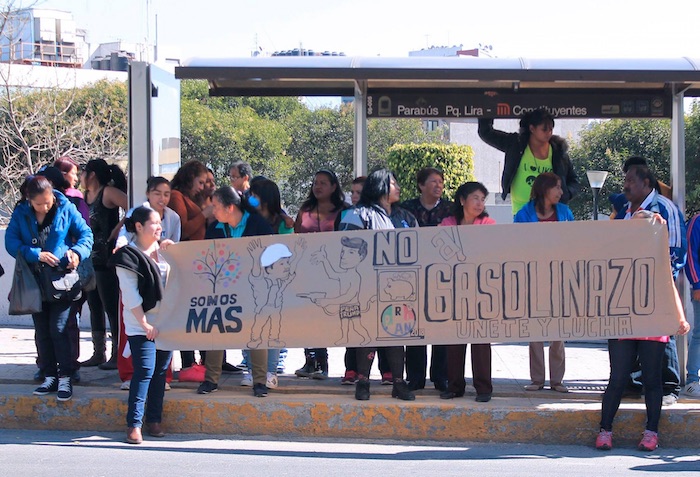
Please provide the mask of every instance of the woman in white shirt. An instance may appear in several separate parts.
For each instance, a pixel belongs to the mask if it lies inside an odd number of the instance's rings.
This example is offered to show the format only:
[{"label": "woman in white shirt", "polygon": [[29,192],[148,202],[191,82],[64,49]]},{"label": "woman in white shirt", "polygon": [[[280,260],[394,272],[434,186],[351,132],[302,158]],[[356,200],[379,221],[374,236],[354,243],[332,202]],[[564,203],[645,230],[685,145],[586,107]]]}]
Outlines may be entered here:
[{"label": "woman in white shirt", "polygon": [[134,234],[133,240],[127,245],[118,249],[111,262],[115,265],[124,307],[123,316],[125,332],[130,346],[134,371],[131,381],[129,394],[127,418],[128,429],[126,439],[129,444],[140,444],[142,440],[142,427],[145,421],[148,434],[154,437],[163,437],[164,433],[161,427],[163,400],[165,388],[165,376],[172,357],[172,351],[157,350],[154,340],[158,334],[158,330],[150,322],[158,311],[169,269],[168,265],[159,253],[160,247],[166,248],[173,241],[165,240],[159,245],[162,230],[160,214],[150,208],[141,206],[135,209],[125,223],[128,232]]}]

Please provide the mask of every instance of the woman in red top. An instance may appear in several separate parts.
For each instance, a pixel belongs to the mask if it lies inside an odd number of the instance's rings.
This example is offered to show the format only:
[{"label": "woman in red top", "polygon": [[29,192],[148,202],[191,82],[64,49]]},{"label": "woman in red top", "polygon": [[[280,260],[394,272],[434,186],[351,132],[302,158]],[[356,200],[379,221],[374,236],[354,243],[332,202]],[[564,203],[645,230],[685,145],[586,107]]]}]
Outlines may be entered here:
[{"label": "woman in red top", "polygon": [[[315,174],[311,189],[307,198],[301,206],[294,225],[294,232],[299,233],[306,233],[334,231],[336,218],[347,206],[344,201],[344,194],[335,173],[329,170],[321,169]],[[306,362],[303,367],[294,372],[298,377],[310,377],[316,379],[326,379],[328,375],[328,355],[326,347],[315,349],[305,349]]]},{"label": "woman in red top", "polygon": [[[181,222],[181,241],[198,240],[204,240],[207,224],[207,219],[213,215],[211,204],[202,208],[198,205],[199,201],[199,196],[204,190],[207,179],[208,170],[204,164],[197,160],[193,160],[185,163],[180,167],[171,182],[171,195],[168,207],[177,213]],[[181,351],[182,369],[191,367],[195,362],[194,351]],[[204,355],[201,360],[204,361]]]},{"label": "woman in red top", "polygon": [[204,240],[208,218],[212,216],[212,205],[201,208],[198,204],[198,196],[204,189],[207,179],[208,169],[199,161],[193,160],[187,162],[180,167],[171,182],[171,195],[169,207],[180,216],[182,229],[181,241],[196,240]]}]

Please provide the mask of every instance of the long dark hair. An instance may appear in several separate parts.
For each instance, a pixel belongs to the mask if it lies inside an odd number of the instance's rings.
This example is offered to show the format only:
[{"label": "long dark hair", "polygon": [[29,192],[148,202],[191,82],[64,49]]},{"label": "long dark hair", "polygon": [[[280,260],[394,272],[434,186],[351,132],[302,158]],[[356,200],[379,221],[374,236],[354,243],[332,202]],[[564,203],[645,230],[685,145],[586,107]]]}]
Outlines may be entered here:
[{"label": "long dark hair", "polygon": [[109,164],[103,159],[94,159],[87,162],[85,166],[84,171],[86,174],[93,173],[101,186],[113,186],[125,193],[127,192],[127,181],[124,172],[115,164]]},{"label": "long dark hair", "polygon": [[150,176],[147,181],[147,185],[146,194],[156,189],[160,185],[165,184],[172,188],[170,182],[165,178],[161,176]]},{"label": "long dark hair", "polygon": [[28,176],[20,188],[23,198],[27,200],[32,200],[39,195],[44,194],[48,190],[53,190],[54,188],[53,184],[45,177],[40,175],[36,175],[32,176]]},{"label": "long dark hair", "polygon": [[[466,182],[459,187],[455,193],[454,202],[452,208],[452,214],[455,216],[458,226],[464,218],[464,211],[460,201],[465,200],[474,192],[479,191],[483,193],[485,197],[488,197],[489,192],[483,184],[479,182]],[[487,217],[489,215],[485,209],[477,218],[482,218]]]},{"label": "long dark hair", "polygon": [[357,205],[368,206],[378,204],[381,198],[388,195],[390,190],[390,182],[393,177],[396,180],[394,173],[388,169],[383,168],[373,171],[367,178],[364,184],[360,198]]},{"label": "long dark hair", "polygon": [[[321,169],[314,174],[314,179],[320,174],[327,176],[330,181],[331,185],[335,185],[336,187],[330,198],[334,207],[333,211],[341,210],[345,208],[344,194],[342,190],[337,177],[335,173],[327,169]],[[308,211],[313,209],[318,205],[318,201],[313,192],[313,182],[306,200],[300,206],[300,211]]]},{"label": "long dark hair", "polygon": [[192,160],[183,164],[178,170],[170,183],[172,189],[180,192],[191,198],[193,198],[190,193],[193,186],[194,181],[196,177],[207,174],[208,171],[205,165],[201,162],[197,160]]},{"label": "long dark hair", "polygon": [[537,176],[532,186],[530,197],[535,203],[535,208],[540,214],[544,214],[544,203],[547,192],[561,183],[561,178],[556,174],[552,172],[546,172]]},{"label": "long dark hair", "polygon": [[277,185],[274,181],[267,179],[257,179],[259,180],[251,181],[250,192],[260,198],[261,206],[264,205],[270,215],[269,221],[273,226],[275,225],[279,226],[279,219],[281,218],[282,212],[280,192]]},{"label": "long dark hair", "polygon": [[152,214],[154,213],[158,214],[154,210],[148,207],[143,206],[139,206],[133,210],[131,216],[125,219],[124,224],[127,231],[131,233],[136,233],[136,223],[139,223],[143,225],[150,219]]},{"label": "long dark hair", "polygon": [[550,112],[545,108],[540,108],[524,114],[520,121],[520,135],[526,142],[529,140],[531,133],[529,128],[532,126],[536,127],[542,124],[547,123],[551,124],[551,127],[554,128],[555,121]]}]

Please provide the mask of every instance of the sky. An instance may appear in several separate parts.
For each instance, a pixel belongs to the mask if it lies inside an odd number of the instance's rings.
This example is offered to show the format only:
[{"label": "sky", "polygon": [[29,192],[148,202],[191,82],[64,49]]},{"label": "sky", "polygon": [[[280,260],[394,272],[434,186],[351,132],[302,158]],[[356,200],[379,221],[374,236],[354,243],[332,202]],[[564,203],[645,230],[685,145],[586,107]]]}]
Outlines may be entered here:
[{"label": "sky", "polygon": [[256,47],[268,53],[301,47],[318,51],[338,51],[350,56],[406,57],[409,51],[434,46],[462,45],[466,49],[491,44],[493,56],[536,58],[667,58],[690,57],[700,61],[700,30],[697,21],[698,0],[676,0],[672,2],[607,0],[562,0],[549,2],[500,0],[481,1],[465,0],[417,1],[409,0],[57,0],[38,0],[36,6],[71,11],[79,28],[87,29],[90,44],[121,40],[128,42],[154,42],[156,37],[155,19],[156,15],[159,58],[218,57],[248,57]]}]

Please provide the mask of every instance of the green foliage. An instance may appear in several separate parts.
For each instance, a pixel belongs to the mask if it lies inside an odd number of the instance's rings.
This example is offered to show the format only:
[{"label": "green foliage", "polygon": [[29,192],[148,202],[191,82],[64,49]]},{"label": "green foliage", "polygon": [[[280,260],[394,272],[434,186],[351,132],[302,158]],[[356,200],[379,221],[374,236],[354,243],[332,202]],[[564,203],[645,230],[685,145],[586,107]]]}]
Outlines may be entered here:
[{"label": "green foliage", "polygon": [[445,180],[445,195],[449,198],[453,197],[457,188],[465,182],[475,180],[473,173],[473,150],[468,146],[449,144],[396,144],[389,149],[387,165],[394,172],[401,187],[401,201],[416,197],[416,173],[424,167],[434,167],[443,171]]},{"label": "green foliage", "polygon": [[621,192],[624,179],[621,169],[625,160],[631,156],[642,156],[646,159],[659,180],[669,184],[670,164],[670,121],[660,119],[621,120],[616,119],[592,123],[588,129],[582,132],[578,143],[573,146],[569,153],[581,185],[581,192],[569,204],[576,218],[580,220],[590,219],[593,213],[592,194],[586,175],[586,170],[602,170],[610,173],[600,194],[599,209],[600,214],[610,214],[612,209],[608,200],[609,195]]},{"label": "green foliage", "polygon": [[685,117],[686,123],[685,135],[686,155],[686,218],[690,218],[696,213],[700,212],[700,103],[696,100],[691,106],[690,113]]}]

